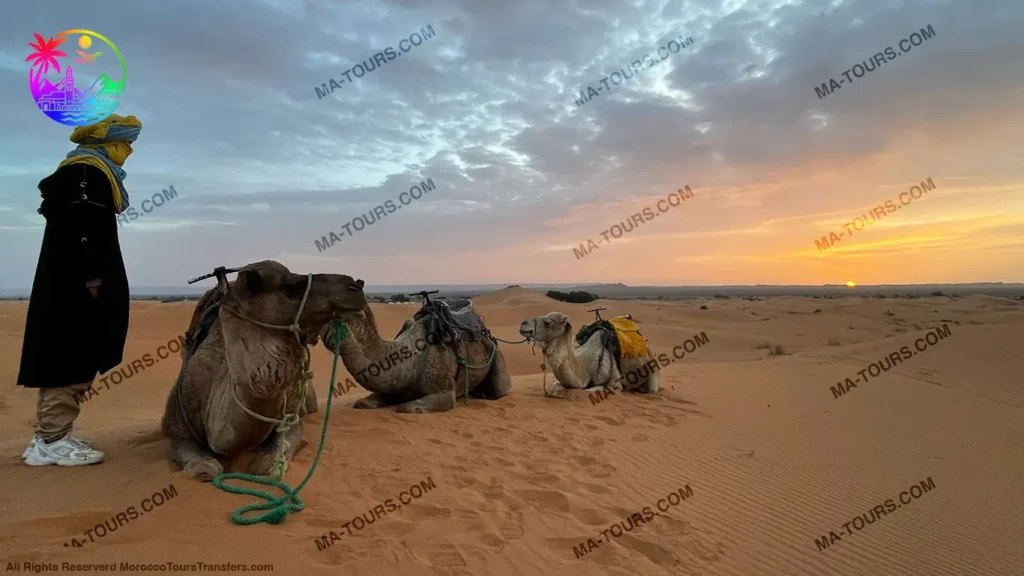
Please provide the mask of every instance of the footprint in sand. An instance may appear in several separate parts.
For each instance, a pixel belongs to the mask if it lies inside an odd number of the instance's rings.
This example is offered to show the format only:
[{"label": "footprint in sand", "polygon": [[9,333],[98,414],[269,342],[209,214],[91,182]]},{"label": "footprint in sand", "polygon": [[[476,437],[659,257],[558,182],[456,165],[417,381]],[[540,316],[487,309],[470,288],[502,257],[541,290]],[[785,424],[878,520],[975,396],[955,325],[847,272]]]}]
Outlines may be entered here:
[{"label": "footprint in sand", "polygon": [[551,490],[518,490],[514,493],[521,499],[531,504],[540,509],[549,511],[556,510],[563,512],[569,512],[570,508],[570,504],[568,498],[563,494],[559,492]]},{"label": "footprint in sand", "polygon": [[662,566],[669,566],[677,564],[680,559],[670,550],[660,545],[635,536],[625,534],[617,539],[620,544],[641,554],[653,563]]},{"label": "footprint in sand", "polygon": [[609,464],[604,463],[591,466],[589,466],[583,469],[582,472],[594,478],[604,478],[608,477],[617,471],[617,468]]},{"label": "footprint in sand", "polygon": [[509,523],[502,526],[500,530],[501,536],[507,541],[520,539],[525,533],[525,529],[521,524]]},{"label": "footprint in sand", "polygon": [[637,434],[632,437],[632,441],[639,442],[644,442],[650,439],[650,437],[644,434]]},{"label": "footprint in sand", "polygon": [[608,494],[614,491],[612,489],[602,484],[598,484],[579,481],[576,484],[577,487],[583,489],[592,494]]},{"label": "footprint in sand", "polygon": [[459,568],[467,566],[465,559],[461,553],[455,549],[450,550],[442,550],[430,552],[430,556],[432,565],[439,568],[448,569],[450,574]]},{"label": "footprint in sand", "polygon": [[608,520],[603,510],[582,508],[576,508],[572,511],[571,516],[584,524],[591,526],[598,526],[607,527],[608,523]]},{"label": "footprint in sand", "polygon": [[625,423],[624,419],[615,419],[610,417],[604,416],[594,416],[593,419],[603,422],[609,425],[616,426],[620,426]]},{"label": "footprint in sand", "polygon": [[581,466],[589,466],[597,463],[600,461],[595,458],[587,456],[574,456],[570,458],[577,464]]}]

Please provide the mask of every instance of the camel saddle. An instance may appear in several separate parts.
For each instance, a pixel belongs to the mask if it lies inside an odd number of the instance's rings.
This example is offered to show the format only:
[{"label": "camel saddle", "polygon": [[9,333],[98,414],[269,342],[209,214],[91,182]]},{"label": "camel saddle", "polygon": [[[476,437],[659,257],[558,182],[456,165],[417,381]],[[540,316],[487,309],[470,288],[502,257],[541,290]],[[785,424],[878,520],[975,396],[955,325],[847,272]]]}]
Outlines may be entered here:
[{"label": "camel saddle", "polygon": [[225,293],[220,289],[212,291],[212,297],[198,303],[185,336],[185,345],[188,351],[188,358],[192,356],[209,334],[212,327],[219,316],[219,310]]},{"label": "camel saddle", "polygon": [[625,358],[636,358],[646,356],[647,352],[646,341],[640,332],[636,322],[629,316],[621,316],[609,319],[603,319],[589,325],[582,326],[575,337],[577,345],[584,345],[595,332],[600,332],[601,343],[611,354],[621,371],[621,360]]},{"label": "camel saddle", "polygon": [[485,337],[489,338],[490,334],[484,323],[484,319],[473,309],[471,300],[467,299],[446,300],[431,301],[423,306],[413,317],[414,322],[428,317],[427,333],[428,339],[436,343],[470,342],[479,340]]}]

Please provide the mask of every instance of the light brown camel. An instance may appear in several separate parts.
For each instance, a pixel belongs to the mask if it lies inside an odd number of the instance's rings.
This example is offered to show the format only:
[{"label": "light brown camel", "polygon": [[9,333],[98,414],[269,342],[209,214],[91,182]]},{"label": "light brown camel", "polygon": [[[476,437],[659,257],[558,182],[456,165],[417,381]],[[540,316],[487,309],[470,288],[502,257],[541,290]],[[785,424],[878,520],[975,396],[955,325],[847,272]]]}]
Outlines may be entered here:
[{"label": "light brown camel", "polygon": [[602,342],[601,331],[595,331],[584,344],[575,347],[571,323],[567,315],[559,312],[550,312],[544,316],[526,319],[521,323],[519,331],[521,335],[534,341],[541,346],[546,365],[551,368],[556,380],[550,394],[561,395],[569,388],[611,391],[617,393],[626,390],[641,393],[653,394],[659,390],[657,362],[649,348],[645,357],[621,359],[621,372],[611,353]]},{"label": "light brown camel", "polygon": [[[183,353],[183,366],[168,398],[161,424],[162,433],[171,440],[170,458],[192,478],[207,482],[225,471],[218,457],[234,458],[248,452],[257,452],[248,470],[253,474],[266,476],[280,447],[288,462],[300,445],[302,434],[301,420],[284,435],[277,434],[275,422],[265,422],[252,414],[279,421],[286,413],[306,413],[289,390],[304,377],[303,344],[314,343],[321,328],[343,312],[362,309],[366,304],[362,280],[339,274],[295,274],[276,261],[262,261],[245,266],[239,271],[236,280],[228,284],[212,327],[193,355]],[[212,297],[209,291],[199,303],[209,302]]]},{"label": "light brown camel", "polygon": [[[494,360],[487,365],[492,349],[498,344],[486,336],[478,340],[462,343],[454,347],[450,344],[440,344],[433,334],[428,335],[429,317],[417,321],[407,320],[395,340],[384,340],[380,334],[372,311],[368,304],[361,312],[342,315],[350,334],[340,345],[340,355],[347,369],[361,386],[372,393],[355,402],[354,409],[369,409],[398,404],[397,412],[416,413],[447,411],[455,407],[457,398],[465,396],[467,368],[457,364],[457,353],[469,364],[485,367],[468,369],[468,394],[475,398],[496,400],[510,393],[511,382],[501,350],[494,350]],[[323,328],[321,336],[324,346],[333,351],[333,327],[329,325]]]}]

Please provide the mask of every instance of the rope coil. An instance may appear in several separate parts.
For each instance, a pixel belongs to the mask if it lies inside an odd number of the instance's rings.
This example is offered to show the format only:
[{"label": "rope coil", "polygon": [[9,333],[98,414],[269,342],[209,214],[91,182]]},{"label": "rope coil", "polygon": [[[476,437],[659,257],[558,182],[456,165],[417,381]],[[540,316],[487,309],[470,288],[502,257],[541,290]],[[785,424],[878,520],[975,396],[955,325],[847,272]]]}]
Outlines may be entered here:
[{"label": "rope coil", "polygon": [[[278,477],[266,477],[241,473],[223,473],[213,479],[213,483],[217,488],[230,493],[255,496],[263,499],[267,502],[247,505],[234,511],[231,520],[234,525],[252,525],[264,522],[277,525],[283,523],[289,514],[303,510],[306,506],[298,494],[311,478],[317,466],[325,445],[334,392],[336,373],[341,342],[347,338],[349,330],[339,321],[334,319],[334,356],[323,425],[317,451],[309,470],[303,480],[293,489],[282,480],[287,463],[283,460],[283,451],[287,451],[287,441],[282,438],[282,445],[272,473]],[[225,481],[235,479],[279,488],[285,495],[277,496],[261,491],[248,488],[224,484]],[[282,434],[299,422],[298,407],[295,413],[287,414],[279,421],[278,432]],[[304,348],[305,353],[304,372],[298,383],[302,388],[301,396],[304,401],[306,387],[309,359],[309,348]],[[266,510],[257,516],[243,516],[249,511]]]}]

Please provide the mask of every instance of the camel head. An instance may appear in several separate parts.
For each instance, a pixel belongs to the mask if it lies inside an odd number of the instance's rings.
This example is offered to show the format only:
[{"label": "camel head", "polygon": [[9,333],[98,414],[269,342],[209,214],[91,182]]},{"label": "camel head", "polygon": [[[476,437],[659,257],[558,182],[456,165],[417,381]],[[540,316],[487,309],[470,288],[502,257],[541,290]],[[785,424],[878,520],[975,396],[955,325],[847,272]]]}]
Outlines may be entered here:
[{"label": "camel head", "polygon": [[552,342],[567,334],[571,335],[572,331],[572,326],[567,315],[559,312],[551,312],[543,316],[525,319],[521,324],[519,330],[522,336],[533,340],[542,345]]},{"label": "camel head", "polygon": [[[284,326],[291,325],[299,311],[310,278],[303,274],[296,274],[280,263],[268,260],[250,264],[239,270],[236,280],[230,283],[225,301],[247,317],[263,323]],[[315,343],[320,329],[334,318],[348,312],[361,310],[366,304],[363,288],[364,282],[342,274],[313,274],[307,298],[298,321],[302,340],[308,344]]]}]

